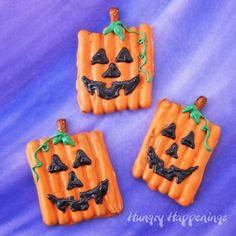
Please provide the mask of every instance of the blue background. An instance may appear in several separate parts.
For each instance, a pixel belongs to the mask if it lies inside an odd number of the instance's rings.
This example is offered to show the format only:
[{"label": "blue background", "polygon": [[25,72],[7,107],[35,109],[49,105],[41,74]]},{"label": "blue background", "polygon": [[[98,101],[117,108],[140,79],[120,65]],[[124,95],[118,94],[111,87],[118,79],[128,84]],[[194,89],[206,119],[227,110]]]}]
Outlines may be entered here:
[{"label": "blue background", "polygon": [[[235,128],[236,76],[235,64],[236,60],[236,4],[235,0],[223,1],[208,1],[204,0],[194,1],[181,0],[165,1],[78,1],[74,0],[54,1],[2,1],[0,3],[0,142],[1,148],[0,197],[0,235],[135,235],[159,233],[163,235],[233,235],[236,230],[235,220],[236,216],[235,138],[236,134]],[[42,222],[34,182],[26,159],[25,148],[28,141],[48,136],[56,132],[55,120],[63,117],[68,119],[70,134],[97,129],[104,131],[107,145],[118,179],[124,202],[124,212],[118,216],[106,219],[96,219],[70,226],[47,227]],[[153,106],[146,110],[117,112],[112,114],[100,116],[81,113],[77,104],[75,87],[76,69],[77,32],[82,29],[99,32],[109,23],[108,10],[111,5],[119,7],[121,20],[129,26],[136,26],[143,22],[151,24],[154,30],[155,50],[155,76],[153,84]],[[177,205],[174,201],[159,193],[149,190],[144,182],[133,178],[131,172],[132,167],[159,100],[165,97],[185,105],[193,102],[200,95],[206,95],[209,100],[203,113],[213,122],[219,124],[222,128],[221,139],[210,161],[203,181],[193,205],[186,208]],[[162,229],[156,223],[153,227],[145,223],[132,223],[127,221],[128,214],[136,211],[139,215],[152,214],[166,214],[176,211],[180,214],[208,214],[227,215],[227,221],[221,226],[211,223],[194,223],[192,227],[183,227],[178,223],[165,222]]]}]

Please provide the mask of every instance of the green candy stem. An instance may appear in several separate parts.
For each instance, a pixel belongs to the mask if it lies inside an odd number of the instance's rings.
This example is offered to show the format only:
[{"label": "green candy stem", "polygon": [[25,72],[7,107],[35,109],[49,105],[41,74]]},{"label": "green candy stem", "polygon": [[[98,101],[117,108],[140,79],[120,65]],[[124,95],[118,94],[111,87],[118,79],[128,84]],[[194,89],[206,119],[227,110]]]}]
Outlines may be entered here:
[{"label": "green candy stem", "polygon": [[209,151],[213,150],[208,146],[208,140],[210,135],[210,131],[208,119],[200,112],[194,104],[191,104],[187,106],[181,111],[184,113],[188,112],[190,113],[190,117],[194,120],[196,124],[198,124],[200,123],[200,119],[203,118],[205,120],[206,124],[201,127],[201,130],[205,132],[206,134],[204,140],[204,146],[208,152]]},{"label": "green candy stem", "polygon": [[43,163],[37,158],[37,154],[41,149],[43,152],[47,152],[49,150],[49,146],[48,142],[53,139],[53,144],[56,145],[61,142],[62,143],[66,145],[75,146],[74,142],[72,140],[65,132],[59,131],[54,135],[53,135],[40,145],[34,152],[33,157],[36,164],[32,166],[32,172],[35,177],[37,182],[38,182],[39,178],[39,176],[35,169],[38,168],[42,167]]},{"label": "green candy stem", "polygon": [[143,46],[143,50],[139,57],[140,60],[143,60],[141,64],[138,68],[138,71],[144,73],[146,78],[146,80],[148,83],[152,82],[153,78],[150,78],[149,73],[147,70],[143,69],[143,66],[146,65],[147,61],[146,51],[147,47],[146,42],[146,34],[143,32],[139,32],[131,30],[126,27],[123,22],[119,21],[114,21],[110,23],[108,27],[104,29],[103,34],[106,35],[112,32],[116,35],[117,35],[123,42],[125,38],[124,35],[124,30],[128,32],[129,33],[134,33],[140,35],[141,35],[141,37],[137,42],[138,44],[142,44]]}]

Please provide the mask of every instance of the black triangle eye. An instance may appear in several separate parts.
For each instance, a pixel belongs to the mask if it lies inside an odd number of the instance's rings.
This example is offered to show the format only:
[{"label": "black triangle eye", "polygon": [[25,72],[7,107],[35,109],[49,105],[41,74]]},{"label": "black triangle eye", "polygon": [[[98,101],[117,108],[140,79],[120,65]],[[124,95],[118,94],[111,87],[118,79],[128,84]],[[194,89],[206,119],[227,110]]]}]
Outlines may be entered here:
[{"label": "black triangle eye", "polygon": [[192,132],[188,132],[190,133],[182,139],[180,143],[189,147],[193,149],[195,148],[194,135],[193,131],[190,131]]},{"label": "black triangle eye", "polygon": [[178,147],[176,143],[175,143],[171,145],[170,148],[165,151],[166,154],[169,155],[174,158],[177,159],[178,157],[177,153]]},{"label": "black triangle eye", "polygon": [[74,163],[73,164],[73,168],[78,168],[80,166],[86,165],[90,165],[91,163],[91,162],[90,158],[86,155],[84,151],[80,150],[78,150],[76,154],[76,159]]},{"label": "black triangle eye", "polygon": [[106,53],[104,49],[102,48],[98,50],[93,57],[92,56],[91,63],[92,65],[97,64],[105,64],[109,63],[109,61],[106,55]]},{"label": "black triangle eye", "polygon": [[176,126],[174,123],[171,123],[168,127],[164,128],[161,133],[162,133],[162,135],[170,138],[175,140],[176,136],[175,134]]},{"label": "black triangle eye", "polygon": [[133,62],[133,60],[128,49],[125,47],[124,46],[118,54],[115,60],[117,62],[124,62],[129,63]]},{"label": "black triangle eye", "polygon": [[49,167],[48,166],[48,171],[51,173],[57,172],[64,171],[68,170],[68,168],[60,159],[58,155],[54,154],[52,157],[52,161]]},{"label": "black triangle eye", "polygon": [[79,180],[74,171],[71,171],[69,174],[69,178],[67,186],[67,190],[70,190],[77,187],[83,187],[83,183]]}]

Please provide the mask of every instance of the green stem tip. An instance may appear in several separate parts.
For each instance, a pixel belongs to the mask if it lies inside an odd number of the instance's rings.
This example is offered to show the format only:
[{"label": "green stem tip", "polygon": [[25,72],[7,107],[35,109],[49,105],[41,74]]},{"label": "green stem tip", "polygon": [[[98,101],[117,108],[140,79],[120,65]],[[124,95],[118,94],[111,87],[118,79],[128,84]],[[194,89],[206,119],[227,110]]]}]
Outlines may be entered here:
[{"label": "green stem tip", "polygon": [[213,150],[209,147],[208,142],[208,141],[210,134],[211,131],[210,131],[208,119],[200,112],[200,108],[201,110],[205,105],[207,101],[208,100],[204,97],[202,96],[200,97],[199,97],[195,103],[196,104],[191,104],[185,107],[184,108],[182,111],[184,113],[189,112],[190,116],[195,122],[197,125],[201,122],[200,121],[201,118],[205,120],[206,124],[201,127],[201,130],[205,132],[206,134],[204,140],[204,146],[208,152],[209,151]]}]

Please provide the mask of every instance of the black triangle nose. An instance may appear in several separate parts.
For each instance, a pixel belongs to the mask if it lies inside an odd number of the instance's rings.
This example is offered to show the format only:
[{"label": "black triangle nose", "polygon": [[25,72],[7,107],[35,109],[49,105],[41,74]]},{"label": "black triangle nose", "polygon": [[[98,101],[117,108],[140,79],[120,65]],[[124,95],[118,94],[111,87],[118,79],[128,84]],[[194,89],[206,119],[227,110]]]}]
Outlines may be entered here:
[{"label": "black triangle nose", "polygon": [[83,187],[83,183],[79,180],[74,171],[71,171],[69,174],[69,178],[67,186],[67,190],[70,190],[77,187]]},{"label": "black triangle nose", "polygon": [[120,77],[121,74],[119,70],[115,64],[113,63],[111,63],[108,68],[102,75],[103,78],[116,78]]}]

